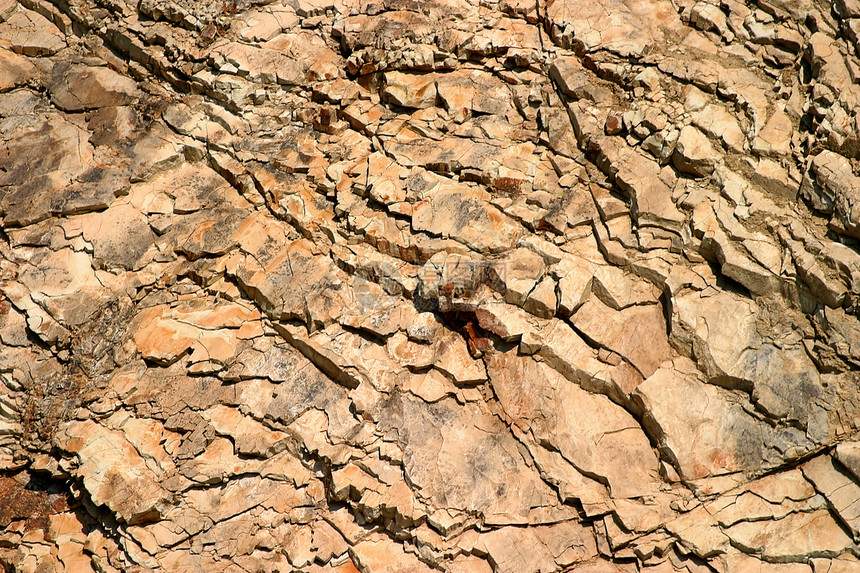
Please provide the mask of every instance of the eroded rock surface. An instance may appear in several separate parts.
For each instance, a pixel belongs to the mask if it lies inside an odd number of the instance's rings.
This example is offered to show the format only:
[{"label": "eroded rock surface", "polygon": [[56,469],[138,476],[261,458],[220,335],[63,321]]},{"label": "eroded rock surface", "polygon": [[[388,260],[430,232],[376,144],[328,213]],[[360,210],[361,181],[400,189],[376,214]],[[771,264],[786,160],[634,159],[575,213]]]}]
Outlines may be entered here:
[{"label": "eroded rock surface", "polygon": [[750,0],[361,1],[355,0],[0,0],[0,561],[5,571],[348,572],[838,573],[860,570],[860,58],[860,3]]}]

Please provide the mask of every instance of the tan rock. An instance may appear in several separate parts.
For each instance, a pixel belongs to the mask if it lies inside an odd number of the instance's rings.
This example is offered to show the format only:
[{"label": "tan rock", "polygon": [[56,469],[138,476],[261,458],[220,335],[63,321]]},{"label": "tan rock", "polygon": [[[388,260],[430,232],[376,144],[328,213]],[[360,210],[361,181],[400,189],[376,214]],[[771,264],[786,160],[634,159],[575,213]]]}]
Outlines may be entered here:
[{"label": "tan rock", "polygon": [[709,104],[693,116],[695,125],[709,135],[722,141],[726,148],[737,153],[743,152],[746,140],[746,136],[734,116],[722,106],[714,104]]},{"label": "tan rock", "polygon": [[452,377],[456,384],[473,384],[482,382],[487,379],[486,373],[482,364],[471,357],[465,340],[460,336],[454,333],[450,333],[436,341],[433,345],[433,367]]},{"label": "tan rock", "polygon": [[860,35],[858,2],[623,1],[383,2],[308,0],[237,2],[0,0],[0,467],[0,564],[13,571],[378,571],[666,573],[838,573],[857,570],[857,453],[860,257],[856,252],[860,89],[855,44]]},{"label": "tan rock", "polygon": [[0,80],[0,91],[8,91],[15,87],[25,84],[36,77],[38,73],[37,68],[26,58],[8,50],[4,49],[0,49]]},{"label": "tan rock", "polygon": [[577,99],[587,99],[597,103],[611,104],[614,97],[612,91],[603,85],[591,74],[585,69],[576,57],[560,57],[553,61],[549,76],[558,84],[560,89],[567,95]]},{"label": "tan rock", "polygon": [[[236,269],[236,278],[247,288],[253,289],[255,298],[265,311],[277,319],[306,319],[312,324],[329,324],[339,315],[345,306],[351,304],[343,276],[328,256],[314,255],[310,243],[301,239],[293,242],[261,266],[258,258],[248,259]],[[321,288],[324,276],[329,284],[326,288]]]},{"label": "tan rock", "polygon": [[759,133],[754,142],[753,146],[756,151],[780,155],[785,155],[790,152],[791,134],[794,128],[791,120],[783,110],[777,108],[768,120],[764,127]]},{"label": "tan rock", "polygon": [[29,56],[51,56],[67,46],[64,36],[57,27],[41,14],[24,9],[14,13],[0,25],[0,36],[8,41],[13,51]]},{"label": "tan rock", "polygon": [[243,22],[238,31],[239,37],[246,41],[264,42],[270,40],[283,31],[291,28],[299,23],[299,19],[291,8],[284,6],[274,6],[263,10],[251,11],[243,15]]},{"label": "tan rock", "polygon": [[86,172],[91,176],[106,173],[94,167],[93,147],[88,141],[89,133],[59,114],[46,115],[32,115],[23,120],[3,119],[0,123],[0,130],[4,135],[5,170],[0,175],[0,186],[8,188],[0,202],[7,224],[25,225],[40,221],[53,214],[82,212],[106,208],[116,197],[115,193],[121,185],[113,186],[111,181],[101,181],[96,185],[78,181]]},{"label": "tan rock", "polygon": [[377,412],[382,430],[406,427],[407,419],[410,434],[409,441],[404,444],[404,469],[410,482],[417,485],[433,506],[456,512],[464,510],[481,513],[488,524],[523,524],[547,519],[564,513],[557,505],[556,495],[540,478],[534,469],[526,465],[518,450],[517,442],[504,424],[479,404],[469,403],[461,406],[446,398],[429,405],[418,399],[395,395]]},{"label": "tan rock", "polygon": [[614,178],[616,183],[632,198],[637,218],[642,222],[677,230],[683,223],[686,217],[676,207],[672,198],[672,189],[660,178],[661,170],[660,165],[643,154],[632,149],[610,137],[602,137],[597,139],[597,144],[609,164],[606,169]]},{"label": "tan rock", "polygon": [[485,192],[461,185],[448,185],[436,189],[431,196],[415,205],[412,217],[413,229],[444,237],[449,237],[469,245],[479,252],[499,252],[514,245],[522,234],[522,230],[515,222],[487,202],[489,198]]},{"label": "tan rock", "polygon": [[537,253],[525,248],[518,248],[506,253],[505,257],[490,267],[489,272],[494,288],[502,294],[506,302],[521,307],[525,304],[527,298],[543,275],[545,268],[543,260]]},{"label": "tan rock", "polygon": [[[340,55],[336,52],[317,34],[303,30],[301,31],[292,31],[278,35],[263,45],[265,49],[273,50],[286,55],[300,64],[300,69],[303,75],[298,78],[307,77],[314,81],[321,81],[334,79],[343,75],[344,62]],[[290,75],[282,79],[281,71],[277,71],[279,83],[286,81],[291,84],[292,73],[293,69],[291,65],[287,69]]]},{"label": "tan rock", "polygon": [[605,49],[624,57],[642,54],[653,46],[660,45],[664,36],[663,25],[670,29],[677,17],[668,8],[657,2],[650,2],[618,8],[614,6],[612,12],[607,12],[607,6],[601,3],[585,5],[574,2],[554,3],[547,13],[547,18],[558,28],[557,39],[566,38],[569,43],[572,38],[579,38],[586,51]]},{"label": "tan rock", "polygon": [[[488,360],[491,383],[508,417],[524,432],[529,432],[534,436],[535,442],[559,451],[566,461],[583,474],[608,485],[613,495],[619,497],[633,497],[644,495],[655,486],[657,463],[646,436],[634,419],[621,408],[604,397],[586,392],[543,363],[510,353],[491,355]],[[618,465],[619,457],[627,462]]]},{"label": "tan rock", "polygon": [[673,162],[680,171],[697,176],[705,176],[711,173],[719,158],[706,136],[693,126],[687,126],[681,129],[680,135],[675,147]]},{"label": "tan rock", "polygon": [[753,522],[744,522],[727,529],[726,533],[738,547],[750,552],[760,552],[763,558],[779,562],[796,561],[807,555],[826,557],[835,557],[844,551],[852,542],[827,510],[825,509],[809,513],[792,514],[784,519],[757,524]]},{"label": "tan rock", "polygon": [[[782,331],[786,342],[781,349],[764,340],[758,330],[757,319],[761,309],[752,301],[724,291],[690,293],[675,300],[672,330],[678,338],[693,347],[704,371],[711,379],[731,381],[732,386],[755,387],[756,405],[777,416],[795,416],[806,419],[813,407],[809,401],[798,396],[812,396],[820,393],[820,377],[805,352],[795,345],[799,342],[795,331],[790,329]],[[791,318],[785,309],[774,315],[777,323]],[[792,376],[786,378],[786,372],[795,372]],[[798,435],[791,439],[805,440]]]},{"label": "tan rock", "polygon": [[57,446],[76,456],[80,465],[75,471],[82,481],[92,500],[97,505],[106,505],[120,519],[128,524],[157,520],[163,517],[169,508],[170,496],[158,483],[158,476],[151,472],[133,446],[118,432],[108,430],[91,421],[67,423],[57,437]]},{"label": "tan rock", "polygon": [[855,237],[860,231],[860,214],[854,206],[858,204],[857,191],[857,178],[854,174],[847,159],[828,150],[824,150],[815,156],[812,161],[812,170],[828,201],[833,205],[836,215],[848,233]]},{"label": "tan rock", "polygon": [[[696,379],[696,368],[684,358],[662,365],[654,374],[639,385],[633,393],[633,399],[644,414],[645,423],[655,437],[659,437],[661,446],[677,466],[682,479],[693,480],[728,473],[751,470],[779,464],[782,437],[769,426],[747,414],[737,396],[725,390]],[[685,407],[679,411],[675,397],[683,396]]]},{"label": "tan rock", "polygon": [[616,310],[622,310],[634,305],[655,304],[660,296],[659,290],[650,283],[628,274],[615,266],[603,265],[595,269],[591,285],[592,292],[605,304]]},{"label": "tan rock", "polygon": [[598,298],[592,296],[571,318],[572,322],[584,335],[598,344],[619,354],[637,368],[644,378],[654,373],[661,363],[671,358],[674,353],[668,343],[664,315],[661,304],[635,305],[616,312],[601,302]]},{"label": "tan rock", "polygon": [[399,72],[390,72],[385,74],[385,86],[381,94],[390,102],[397,105],[410,108],[424,108],[436,106],[437,90],[434,76],[421,74],[407,74]]},{"label": "tan rock", "polygon": [[542,325],[537,324],[528,312],[499,300],[493,299],[482,304],[475,312],[480,326],[507,341],[516,341],[525,333],[539,330]]},{"label": "tan rock", "polygon": [[236,71],[246,74],[252,79],[264,83],[275,83],[289,85],[297,85],[301,80],[303,75],[301,65],[294,59],[275,49],[264,48],[238,43],[228,43],[214,51],[214,55],[221,58],[228,65],[232,65]]},{"label": "tan rock", "polygon": [[860,486],[831,456],[821,456],[802,465],[804,476],[812,482],[817,490],[829,501],[830,505],[840,520],[851,530],[852,534],[856,537],[860,526]]},{"label": "tan rock", "polygon": [[394,542],[383,536],[374,536],[359,543],[350,550],[351,557],[362,570],[372,573],[399,573],[431,571],[430,567],[420,561],[413,555],[405,552],[401,544]]},{"label": "tan rock", "polygon": [[587,560],[598,553],[592,533],[577,522],[568,522],[549,526],[541,526],[523,530],[507,528],[498,529],[482,534],[476,546],[482,553],[486,552],[494,571],[503,572],[534,571],[551,571]]},{"label": "tan rock", "polygon": [[136,83],[132,80],[119,74],[107,67],[67,66],[59,64],[54,69],[50,87],[52,100],[59,108],[71,112],[78,112],[90,109],[111,106],[121,106],[131,104],[138,95]]},{"label": "tan rock", "polygon": [[270,430],[258,422],[241,414],[238,410],[224,406],[218,406],[202,413],[203,417],[207,419],[214,429],[216,434],[229,436],[234,443],[237,453],[268,458],[282,451],[286,448],[289,439],[287,435],[282,432]]},{"label": "tan rock", "polygon": [[[488,73],[475,70],[462,70],[438,76],[436,80],[436,90],[442,104],[456,119],[463,120],[473,112],[481,114],[489,114],[507,117],[514,109],[511,93],[508,87],[499,79]],[[429,94],[420,98],[429,102]]]},{"label": "tan rock", "polygon": [[555,314],[557,306],[556,286],[556,282],[549,277],[544,277],[534,288],[528,295],[528,297],[522,307],[533,315],[543,318],[552,318]]}]

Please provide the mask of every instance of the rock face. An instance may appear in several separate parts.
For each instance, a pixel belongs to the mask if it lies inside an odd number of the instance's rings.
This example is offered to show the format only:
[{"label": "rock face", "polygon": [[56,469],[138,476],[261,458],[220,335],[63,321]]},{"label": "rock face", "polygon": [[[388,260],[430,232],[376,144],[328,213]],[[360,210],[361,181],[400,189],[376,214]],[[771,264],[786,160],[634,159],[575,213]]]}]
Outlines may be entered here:
[{"label": "rock face", "polygon": [[837,573],[860,568],[860,3],[750,0],[361,1],[353,0],[0,0],[0,564],[5,572],[352,572]]}]

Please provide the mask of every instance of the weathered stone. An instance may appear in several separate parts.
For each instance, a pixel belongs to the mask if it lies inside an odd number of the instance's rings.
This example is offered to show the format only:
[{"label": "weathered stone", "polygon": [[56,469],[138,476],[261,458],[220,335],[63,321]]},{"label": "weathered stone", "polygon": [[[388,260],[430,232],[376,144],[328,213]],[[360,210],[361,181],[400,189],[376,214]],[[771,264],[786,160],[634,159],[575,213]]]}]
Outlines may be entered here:
[{"label": "weathered stone", "polygon": [[[531,432],[537,444],[559,451],[565,460],[584,475],[607,485],[615,497],[634,497],[645,494],[655,486],[657,463],[646,437],[634,419],[622,409],[603,396],[589,394],[567,380],[545,364],[509,353],[490,356],[489,361],[490,380],[506,414],[523,432]],[[627,460],[627,466],[622,472],[616,456]],[[599,443],[604,445],[599,448],[594,447]],[[635,470],[628,464],[635,464]]]},{"label": "weathered stone", "polygon": [[435,189],[429,197],[416,204],[413,211],[412,222],[413,229],[444,237],[450,237],[470,246],[479,252],[499,252],[515,244],[522,233],[521,229],[509,218],[487,202],[489,198],[486,192],[471,187],[447,185]]},{"label": "weathered stone", "polygon": [[[480,114],[490,114],[506,117],[514,111],[514,106],[509,88],[500,80],[486,72],[463,70],[442,75],[436,78],[436,90],[442,104],[455,119],[463,121],[472,112]],[[430,87],[427,87],[428,94],[421,97],[425,100],[429,98]],[[389,83],[388,91],[392,90]]]},{"label": "weathered stone", "polygon": [[713,137],[721,140],[728,150],[738,153],[743,152],[746,141],[746,137],[735,117],[722,106],[709,104],[694,115],[694,123],[702,130]]},{"label": "weathered stone", "polygon": [[500,528],[481,535],[476,546],[482,553],[486,553],[494,571],[503,572],[532,571],[551,571],[583,561],[596,554],[595,542],[591,532],[576,522],[568,522],[549,526],[541,526],[513,532],[510,528]]},{"label": "weathered stone", "polygon": [[0,24],[0,37],[9,42],[11,48],[15,52],[29,56],[50,56],[66,47],[66,41],[64,36],[57,27],[42,15],[36,12],[23,9],[14,13]]},{"label": "weathered stone", "polygon": [[860,524],[860,486],[849,473],[844,471],[840,464],[828,456],[821,456],[801,466],[805,477],[812,482],[815,487],[828,501],[838,517],[850,530],[855,538],[858,536]]},{"label": "weathered stone", "polygon": [[459,406],[448,398],[430,405],[402,395],[379,405],[380,427],[383,431],[399,431],[404,444],[404,470],[410,481],[420,487],[424,495],[430,497],[435,506],[458,514],[458,508],[481,513],[486,523],[501,525],[540,522],[544,515],[558,514],[557,501],[550,488],[543,483],[534,469],[526,465],[518,450],[517,443],[504,424],[475,403]]},{"label": "weathered stone", "polygon": [[766,522],[762,527],[750,522],[740,523],[726,530],[726,533],[736,545],[749,552],[759,552],[764,558],[778,562],[789,562],[798,561],[808,554],[823,557],[835,557],[852,545],[852,541],[826,509],[813,512],[792,514],[780,520]]},{"label": "weathered stone", "polygon": [[757,152],[784,155],[790,153],[791,134],[794,128],[790,119],[786,113],[781,109],[777,108],[768,120],[764,127],[759,133],[754,142],[753,147]]},{"label": "weathered stone", "polygon": [[550,69],[550,76],[565,94],[576,99],[587,99],[600,104],[611,104],[614,98],[614,94],[582,66],[576,57],[564,57],[554,60]]},{"label": "weathered stone", "polygon": [[826,200],[832,207],[844,228],[853,236],[860,234],[860,213],[857,206],[860,202],[857,195],[858,183],[858,177],[854,175],[849,161],[844,157],[825,149],[815,156],[812,161],[812,170]]},{"label": "weathered stone", "polygon": [[385,75],[385,87],[381,93],[390,102],[397,105],[410,108],[423,108],[432,107],[436,104],[437,91],[435,77],[418,74],[407,74],[399,72],[390,72]]},{"label": "weathered stone", "polygon": [[37,77],[38,73],[37,68],[26,58],[8,50],[0,49],[0,92],[8,91],[16,87],[23,85]]},{"label": "weathered stone", "polygon": [[672,199],[672,190],[661,178],[661,166],[643,154],[617,142],[615,138],[598,139],[601,152],[609,165],[600,166],[613,176],[618,186],[628,194],[633,201],[636,216],[641,223],[662,226],[672,229],[677,229],[683,224],[685,217],[677,208]]},{"label": "weathered stone", "polygon": [[134,81],[119,74],[107,67],[93,67],[59,64],[54,67],[50,88],[52,100],[57,107],[69,112],[77,112],[95,108],[127,105],[133,102],[137,94],[137,88]]},{"label": "weathered stone", "polygon": [[698,176],[705,176],[711,173],[718,158],[715,151],[705,135],[693,126],[687,126],[681,129],[679,138],[675,146],[673,161],[676,167],[683,172]]},{"label": "weathered stone", "polygon": [[[758,406],[773,416],[806,419],[812,412],[815,396],[821,395],[823,391],[818,373],[806,354],[798,345],[799,337],[791,328],[779,327],[784,337],[783,346],[777,347],[758,332],[761,308],[753,302],[736,295],[724,292],[694,293],[676,299],[674,307],[676,313],[672,329],[676,336],[689,344],[710,378],[730,386],[745,388],[754,391],[753,398]],[[777,310],[777,314],[771,315],[776,326],[791,321],[791,315],[778,316],[783,310]]]},{"label": "weathered stone", "polygon": [[0,469],[0,569],[12,571],[237,571],[641,573],[845,573],[858,569],[860,455],[856,443],[860,354],[857,190],[860,8],[855,0],[828,3],[709,0],[426,2],[111,0],[0,0]]},{"label": "weathered stone", "polygon": [[[694,480],[722,474],[753,470],[780,464],[784,437],[767,425],[746,413],[738,396],[730,392],[697,379],[695,366],[685,358],[665,364],[637,387],[632,396],[643,414],[645,424],[653,436],[659,437],[661,447],[676,466],[682,479]],[[680,412],[672,396],[684,396],[685,406]]]},{"label": "weathered stone", "polygon": [[528,297],[524,303],[523,308],[536,316],[543,318],[551,318],[555,313],[557,307],[556,282],[548,277],[543,278],[528,295]]},{"label": "weathered stone", "polygon": [[73,213],[107,208],[124,185],[120,180],[115,182],[103,176],[111,172],[95,164],[94,150],[87,140],[89,134],[77,125],[56,114],[46,116],[14,117],[0,121],[0,127],[4,140],[5,169],[0,175],[0,207],[8,225],[25,225],[40,221],[53,214]]},{"label": "weathered stone", "polygon": [[405,552],[400,544],[394,542],[383,536],[376,536],[362,541],[349,551],[358,566],[369,573],[396,573],[410,571],[420,572],[432,570],[429,566],[421,562],[413,555]]},{"label": "weathered stone", "polygon": [[80,464],[76,471],[95,505],[105,504],[124,521],[129,524],[157,520],[164,517],[169,507],[170,496],[158,483],[159,476],[153,474],[132,445],[118,432],[109,431],[92,421],[72,422],[64,426],[58,438],[57,446],[77,457]]}]

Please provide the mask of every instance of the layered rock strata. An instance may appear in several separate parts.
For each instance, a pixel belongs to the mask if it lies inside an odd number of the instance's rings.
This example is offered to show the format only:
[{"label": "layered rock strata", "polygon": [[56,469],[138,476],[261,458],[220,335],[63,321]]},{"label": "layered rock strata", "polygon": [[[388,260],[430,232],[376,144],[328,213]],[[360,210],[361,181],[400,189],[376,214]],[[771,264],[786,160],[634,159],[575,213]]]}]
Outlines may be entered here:
[{"label": "layered rock strata", "polygon": [[860,4],[855,0],[549,0],[281,0],[0,0],[0,561],[7,572],[336,572],[840,573],[860,570],[860,174]]}]

